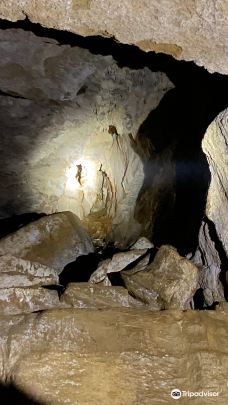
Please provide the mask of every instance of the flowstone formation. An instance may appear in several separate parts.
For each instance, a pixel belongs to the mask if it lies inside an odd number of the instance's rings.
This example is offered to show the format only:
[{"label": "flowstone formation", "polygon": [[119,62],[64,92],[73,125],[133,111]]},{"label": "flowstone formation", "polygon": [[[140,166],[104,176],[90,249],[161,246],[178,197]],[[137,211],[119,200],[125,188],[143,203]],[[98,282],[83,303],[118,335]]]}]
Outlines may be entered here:
[{"label": "flowstone formation", "polygon": [[40,212],[51,213],[66,210],[70,210],[86,223],[95,239],[101,239],[111,235],[114,240],[127,243],[135,240],[141,230],[140,224],[134,219],[135,204],[144,179],[143,161],[134,149],[134,139],[141,124],[151,110],[156,107],[165,93],[173,86],[164,73],[152,72],[147,68],[139,70],[132,70],[128,68],[119,68],[111,56],[92,55],[88,50],[58,44],[55,40],[36,36],[32,33],[21,30],[5,30],[0,32],[0,88],[3,93],[0,97],[1,141],[1,152],[5,159],[1,159],[1,184],[0,213],[2,217],[25,212]]}]

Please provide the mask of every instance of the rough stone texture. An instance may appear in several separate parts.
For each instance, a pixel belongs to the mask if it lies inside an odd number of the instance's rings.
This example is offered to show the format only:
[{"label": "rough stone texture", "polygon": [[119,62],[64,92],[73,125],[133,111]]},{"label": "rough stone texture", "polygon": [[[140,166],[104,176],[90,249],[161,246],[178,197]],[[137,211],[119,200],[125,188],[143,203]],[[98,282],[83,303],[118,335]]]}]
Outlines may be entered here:
[{"label": "rough stone texture", "polygon": [[131,307],[142,306],[142,304],[129,295],[127,290],[125,288],[117,286],[105,286],[100,284],[96,285],[92,285],[87,283],[69,283],[60,300],[62,305],[66,304],[65,305],[76,308],[91,308],[97,309],[113,307]]},{"label": "rough stone texture", "polygon": [[140,126],[151,110],[156,107],[167,90],[173,86],[164,73],[152,72],[147,68],[140,70],[132,70],[128,68],[119,68],[111,56],[92,55],[88,50],[66,45],[60,45],[54,40],[35,36],[33,33],[19,30],[5,30],[0,32],[0,89],[8,95],[0,95],[1,154],[5,159],[0,162],[0,185],[2,191],[0,201],[0,215],[4,216],[31,211],[51,213],[66,210],[70,210],[83,219],[96,239],[102,239],[108,235],[115,240],[126,245],[136,240],[140,233],[142,227],[134,218],[135,204],[144,179],[143,162],[132,146],[132,142]]},{"label": "rough stone texture", "polygon": [[131,250],[138,249],[149,249],[154,248],[154,246],[146,237],[142,237],[138,239],[130,248]]},{"label": "rough stone texture", "polygon": [[216,118],[208,128],[202,142],[202,148],[207,157],[211,174],[211,181],[208,193],[206,209],[206,216],[214,223],[218,237],[222,244],[228,258],[228,218],[227,214],[228,210],[228,197],[227,193],[228,185],[228,153],[227,155],[228,147],[228,110],[225,110],[216,117]]},{"label": "rough stone texture", "polygon": [[199,279],[199,271],[197,267],[188,260],[180,256],[174,247],[164,245],[160,248],[151,265],[148,265],[144,271],[134,272],[130,272],[128,275],[128,271],[121,272],[121,275],[129,292],[134,296],[147,304],[154,309],[163,309],[174,308],[185,309],[190,308],[190,302],[198,287]]},{"label": "rough stone texture", "polygon": [[227,192],[228,186],[228,154],[228,109],[218,115],[208,128],[204,136],[202,143],[202,148],[207,158],[211,175],[211,180],[208,193],[206,207],[206,218],[202,222],[201,228],[199,234],[199,246],[193,259],[195,262],[206,266],[207,270],[202,273],[201,285],[204,290],[205,300],[209,305],[216,301],[222,301],[224,298],[223,288],[220,281],[221,271],[222,265],[226,270],[226,276],[223,277],[223,285],[228,284],[227,278],[228,250],[228,220],[227,216],[228,208],[228,196]]},{"label": "rough stone texture", "polygon": [[35,286],[44,286],[58,284],[58,277],[55,270],[52,269],[39,263],[32,262],[12,256],[5,255],[0,257],[0,288]]},{"label": "rough stone texture", "polygon": [[11,255],[39,263],[52,268],[59,274],[67,264],[75,260],[78,256],[87,254],[93,251],[93,246],[90,238],[77,216],[70,212],[62,212],[43,217],[27,225],[15,232],[5,237],[0,240],[0,255]]},{"label": "rough stone texture", "polygon": [[213,241],[208,222],[202,221],[201,227],[199,233],[199,245],[195,254],[192,260],[195,263],[202,266],[200,273],[200,277],[199,284],[203,291],[206,305],[211,305],[215,302],[219,302],[224,300],[224,292],[222,284],[219,278],[220,274],[221,266],[221,260],[218,252],[216,248],[215,241]]},{"label": "rough stone texture", "polygon": [[189,402],[199,405],[218,404],[223,405],[227,404],[227,378],[228,356],[227,342],[228,334],[227,314],[223,311],[164,311],[157,313],[143,310],[113,309],[106,310],[79,310],[73,309],[45,311],[40,314],[31,314],[23,316],[0,317],[1,343],[1,372],[2,380],[10,380],[26,393],[30,394],[39,401],[52,405],[107,404],[111,403],[117,405],[123,404],[134,405],[171,404],[170,391],[174,388],[193,391],[217,391],[219,397],[189,399]]},{"label": "rough stone texture", "polygon": [[121,252],[116,254],[111,258],[113,259],[108,259],[102,262],[95,272],[92,274],[89,280],[90,283],[97,283],[101,282],[106,278],[107,274],[112,273],[119,272],[138,259],[142,256],[147,252],[147,249],[139,249],[137,250],[132,250],[125,252]]},{"label": "rough stone texture", "polygon": [[198,65],[203,65],[210,71],[216,71],[226,74],[228,73],[227,63],[228,51],[227,43],[228,29],[228,8],[226,0],[211,1],[203,0],[194,1],[172,0],[135,1],[125,0],[118,2],[111,0],[76,0],[62,1],[42,0],[38,2],[34,0],[21,0],[16,2],[12,0],[2,0],[0,6],[0,17],[14,21],[27,17],[32,21],[45,26],[74,32],[83,35],[93,35],[114,36],[119,42],[134,44],[146,51],[164,52],[170,54],[179,59],[194,60]]},{"label": "rough stone texture", "polygon": [[39,287],[34,287],[32,288],[5,288],[0,289],[0,313],[3,315],[9,315],[27,313],[48,309],[55,308],[59,307],[59,300],[57,291],[49,290],[45,288]]}]

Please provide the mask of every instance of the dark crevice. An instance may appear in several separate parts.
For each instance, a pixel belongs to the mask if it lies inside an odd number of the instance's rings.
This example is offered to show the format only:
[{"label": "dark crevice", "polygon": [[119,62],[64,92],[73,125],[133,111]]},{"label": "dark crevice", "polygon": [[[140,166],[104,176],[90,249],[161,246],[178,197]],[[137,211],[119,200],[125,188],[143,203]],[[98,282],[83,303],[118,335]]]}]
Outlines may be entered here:
[{"label": "dark crevice", "polygon": [[26,213],[19,215],[14,215],[10,217],[6,218],[0,219],[0,238],[1,238],[7,235],[16,231],[22,227],[30,223],[39,219],[45,215],[44,213],[36,213],[32,212],[34,213]]},{"label": "dark crevice", "polygon": [[4,92],[5,91],[0,90],[0,96],[13,97],[13,98],[26,99],[26,98],[16,94],[12,92],[8,93]]},{"label": "dark crevice", "polygon": [[12,404],[19,405],[44,405],[44,403],[36,400],[34,399],[29,395],[25,393],[17,387],[12,383],[8,383],[6,384],[0,383],[0,396],[1,404],[4,405],[14,405]]},{"label": "dark crevice", "polygon": [[[150,113],[139,129],[136,141],[139,144],[146,144],[150,156],[146,158],[144,166],[145,178],[138,200],[139,211],[143,212],[142,206],[146,191],[151,183],[151,193],[158,193],[157,188],[161,188],[159,193],[160,203],[155,214],[155,222],[151,233],[151,237],[156,246],[167,243],[176,246],[180,253],[184,255],[190,252],[194,252],[197,246],[199,228],[204,214],[208,188],[210,181],[210,173],[206,157],[202,150],[201,143],[207,128],[214,119],[228,104],[228,77],[217,75],[212,75],[196,66],[190,64],[189,71],[185,76],[185,69],[176,73],[182,77],[182,84],[180,78],[176,87],[165,94],[158,107]],[[168,184],[170,168],[168,164],[169,160],[167,156],[167,151],[172,151],[171,160],[175,167],[175,186],[173,190]],[[154,185],[154,180],[162,164],[167,173],[167,183]],[[135,216],[142,223],[143,219],[138,215],[137,208]],[[146,236],[150,236],[149,229]]]}]

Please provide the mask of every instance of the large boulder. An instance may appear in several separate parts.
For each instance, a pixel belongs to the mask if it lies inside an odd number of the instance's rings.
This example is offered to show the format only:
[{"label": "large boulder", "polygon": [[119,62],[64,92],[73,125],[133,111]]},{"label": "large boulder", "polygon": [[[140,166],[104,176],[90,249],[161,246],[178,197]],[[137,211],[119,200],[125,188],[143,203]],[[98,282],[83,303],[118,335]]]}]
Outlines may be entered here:
[{"label": "large boulder", "polygon": [[113,307],[139,307],[143,305],[132,297],[131,297],[126,289],[120,286],[107,286],[100,284],[92,285],[88,283],[69,283],[60,300],[62,306],[65,305],[69,307],[80,308],[91,308],[97,309]]},{"label": "large boulder", "polygon": [[38,263],[53,268],[59,274],[67,263],[71,262],[79,256],[93,252],[93,245],[89,236],[77,216],[70,212],[62,212],[43,217],[27,225],[15,232],[5,237],[0,240],[0,255],[11,255]]},{"label": "large boulder", "polygon": [[129,272],[124,270],[121,274],[127,288],[132,295],[148,305],[153,309],[163,309],[174,308],[185,309],[190,308],[191,301],[199,285],[199,269],[192,263],[179,255],[175,248],[164,244],[159,250],[156,255],[152,264],[148,265],[145,270],[134,272],[134,269]]},{"label": "large boulder", "polygon": [[10,315],[28,313],[48,309],[55,308],[59,307],[59,301],[58,292],[54,290],[49,290],[45,288],[40,287],[26,288],[0,288],[0,313],[3,315]]},{"label": "large boulder", "polygon": [[6,256],[0,256],[0,288],[19,287],[44,286],[58,284],[58,277],[55,270],[43,265],[39,263],[33,262],[12,256],[4,255]]},{"label": "large boulder", "polygon": [[164,52],[170,54],[179,59],[193,60],[200,65],[204,65],[209,71],[216,71],[226,74],[228,73],[227,62],[228,49],[227,44],[228,26],[227,22],[228,16],[228,9],[226,0],[212,1],[198,0],[198,2],[178,0],[162,0],[139,1],[123,0],[117,4],[115,0],[67,0],[60,0],[56,1],[48,0],[38,2],[29,0],[16,1],[12,0],[2,0],[0,6],[0,17],[13,21],[20,20],[27,18],[31,21],[46,27],[69,31],[85,36],[96,35],[101,35],[115,38],[119,42],[133,44],[146,51]]},{"label": "large boulder", "polygon": [[203,397],[191,399],[196,405],[207,405],[211,403],[227,404],[227,379],[228,349],[226,344],[228,337],[228,319],[225,311],[171,311],[153,312],[141,309],[119,308],[113,308],[105,310],[71,309],[54,310],[33,314],[0,317],[0,372],[2,385],[8,380],[18,389],[40,403],[55,405],[97,404],[106,405],[111,403],[115,405],[125,404],[132,405],[170,404],[174,400],[169,396],[173,388],[192,392],[205,391],[215,392],[215,398]]}]

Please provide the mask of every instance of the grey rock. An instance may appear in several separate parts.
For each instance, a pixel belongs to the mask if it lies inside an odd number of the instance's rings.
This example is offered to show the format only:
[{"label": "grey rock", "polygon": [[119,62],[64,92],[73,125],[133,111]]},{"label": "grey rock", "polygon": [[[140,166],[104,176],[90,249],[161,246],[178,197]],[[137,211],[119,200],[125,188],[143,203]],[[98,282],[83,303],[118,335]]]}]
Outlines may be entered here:
[{"label": "grey rock", "polygon": [[123,252],[115,254],[112,258],[113,259],[108,259],[102,262],[95,272],[92,274],[89,280],[90,283],[98,283],[102,281],[106,278],[107,274],[112,273],[119,272],[142,256],[147,252],[147,249],[140,249],[136,250],[131,250],[127,252]]}]

